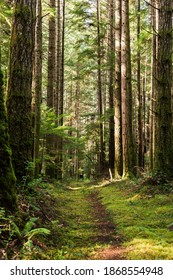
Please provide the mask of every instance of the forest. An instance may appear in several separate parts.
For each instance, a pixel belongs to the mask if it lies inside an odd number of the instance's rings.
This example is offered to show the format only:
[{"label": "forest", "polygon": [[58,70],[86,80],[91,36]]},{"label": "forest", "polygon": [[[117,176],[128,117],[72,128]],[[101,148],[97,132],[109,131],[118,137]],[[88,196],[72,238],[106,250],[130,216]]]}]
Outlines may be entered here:
[{"label": "forest", "polygon": [[173,89],[172,85],[173,23],[173,0],[32,0],[0,0],[0,260],[61,260],[108,259],[113,260],[156,259],[173,260]]}]

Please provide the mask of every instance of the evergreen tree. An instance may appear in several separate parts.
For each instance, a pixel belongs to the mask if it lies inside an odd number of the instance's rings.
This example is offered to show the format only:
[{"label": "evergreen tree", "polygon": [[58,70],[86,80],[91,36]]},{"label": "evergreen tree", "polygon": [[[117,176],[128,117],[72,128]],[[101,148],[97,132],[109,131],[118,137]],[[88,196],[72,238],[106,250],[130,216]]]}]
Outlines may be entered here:
[{"label": "evergreen tree", "polygon": [[3,75],[1,69],[0,72],[0,206],[2,206],[6,208],[6,209],[13,210],[16,208],[16,190],[15,186],[16,180],[11,160],[11,149],[9,144],[9,140],[7,118],[4,104],[3,83]]},{"label": "evergreen tree", "polygon": [[14,3],[14,18],[12,27],[10,47],[10,51],[7,92],[7,105],[9,129],[10,143],[12,150],[12,159],[17,179],[21,179],[26,173],[26,167],[28,162],[32,160],[32,148],[33,140],[31,114],[31,100],[32,96],[31,94],[32,78],[33,62],[34,42],[35,20],[35,7],[36,1],[29,0],[25,1],[16,0]]},{"label": "evergreen tree", "polygon": [[172,16],[173,10],[172,1],[168,0],[159,0],[159,15],[158,38],[158,53],[157,66],[156,89],[156,150],[155,163],[156,171],[163,174],[164,173],[172,176],[173,163],[172,150],[172,121],[171,102],[172,80],[172,53],[173,49],[172,44]]}]

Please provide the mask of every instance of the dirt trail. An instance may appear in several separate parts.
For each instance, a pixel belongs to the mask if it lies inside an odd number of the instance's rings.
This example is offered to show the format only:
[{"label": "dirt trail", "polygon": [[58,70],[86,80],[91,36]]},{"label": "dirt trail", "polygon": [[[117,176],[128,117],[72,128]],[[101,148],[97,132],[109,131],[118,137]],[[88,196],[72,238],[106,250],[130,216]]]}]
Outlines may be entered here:
[{"label": "dirt trail", "polygon": [[93,217],[93,221],[97,230],[98,234],[95,239],[95,242],[103,243],[108,246],[108,248],[100,250],[98,250],[94,256],[94,259],[111,260],[121,260],[126,259],[126,251],[125,249],[121,247],[121,239],[116,232],[116,228],[112,221],[111,221],[110,217],[98,196],[98,192],[96,191],[88,195],[88,200],[90,204],[92,209],[91,212]]}]

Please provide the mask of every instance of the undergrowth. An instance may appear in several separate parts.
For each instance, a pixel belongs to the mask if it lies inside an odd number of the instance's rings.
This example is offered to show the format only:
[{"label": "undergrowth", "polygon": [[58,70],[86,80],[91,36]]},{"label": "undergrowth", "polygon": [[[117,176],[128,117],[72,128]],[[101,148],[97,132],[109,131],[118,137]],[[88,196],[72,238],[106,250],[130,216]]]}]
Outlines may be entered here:
[{"label": "undergrowth", "polygon": [[44,182],[43,184],[40,178],[39,180],[34,180],[26,185],[22,185],[18,186],[18,207],[16,212],[12,214],[8,212],[6,212],[4,208],[0,208],[0,233],[1,237],[0,242],[0,259],[10,259],[14,260],[19,259],[44,259],[45,257],[44,253],[46,250],[45,239],[46,241],[46,236],[50,234],[50,230],[44,226],[42,215],[42,207],[40,203],[45,200],[48,194],[44,189]]}]

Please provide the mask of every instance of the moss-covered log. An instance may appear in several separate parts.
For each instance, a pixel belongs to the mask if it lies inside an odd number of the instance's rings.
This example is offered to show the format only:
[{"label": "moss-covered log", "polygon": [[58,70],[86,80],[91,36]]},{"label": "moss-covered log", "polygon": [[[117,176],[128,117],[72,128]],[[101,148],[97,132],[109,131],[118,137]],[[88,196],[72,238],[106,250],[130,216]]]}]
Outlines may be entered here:
[{"label": "moss-covered log", "polygon": [[32,146],[33,142],[31,112],[31,103],[32,93],[31,94],[32,79],[33,57],[34,47],[35,13],[35,5],[36,1],[21,1],[15,1],[14,14],[14,19],[12,27],[10,47],[9,72],[9,75],[7,87],[7,107],[10,139],[10,143],[13,153],[12,160],[16,176],[20,180],[26,173],[26,166],[27,162],[32,160]]},{"label": "moss-covered log", "polygon": [[2,206],[6,208],[6,209],[13,210],[16,208],[16,193],[15,184],[16,180],[13,169],[11,159],[11,151],[9,143],[9,138],[7,124],[7,118],[5,109],[4,105],[3,86],[3,76],[1,70],[0,72],[0,206]]}]

